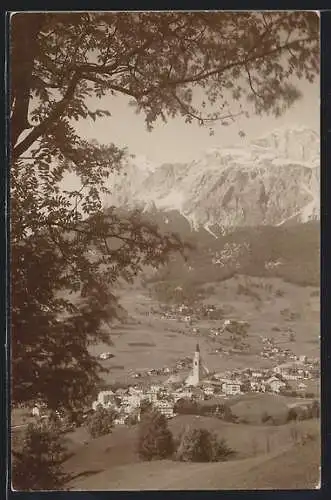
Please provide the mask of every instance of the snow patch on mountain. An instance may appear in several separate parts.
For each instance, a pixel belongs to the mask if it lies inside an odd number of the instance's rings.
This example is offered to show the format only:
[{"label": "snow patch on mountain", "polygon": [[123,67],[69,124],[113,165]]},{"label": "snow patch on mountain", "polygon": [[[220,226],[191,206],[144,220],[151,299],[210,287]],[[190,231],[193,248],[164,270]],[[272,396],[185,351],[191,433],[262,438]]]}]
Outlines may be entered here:
[{"label": "snow patch on mountain", "polygon": [[107,201],[115,205],[120,205],[145,207],[152,205],[159,210],[177,210],[188,220],[193,228],[203,227],[210,233],[215,225],[228,228],[239,226],[252,226],[264,224],[275,225],[283,224],[292,219],[301,222],[319,218],[320,205],[319,198],[320,173],[319,168],[319,137],[317,133],[304,127],[291,127],[276,130],[248,143],[221,148],[217,146],[209,149],[199,158],[187,163],[154,165],[143,157],[133,158],[125,168],[127,176],[119,175],[112,182],[112,199]]}]

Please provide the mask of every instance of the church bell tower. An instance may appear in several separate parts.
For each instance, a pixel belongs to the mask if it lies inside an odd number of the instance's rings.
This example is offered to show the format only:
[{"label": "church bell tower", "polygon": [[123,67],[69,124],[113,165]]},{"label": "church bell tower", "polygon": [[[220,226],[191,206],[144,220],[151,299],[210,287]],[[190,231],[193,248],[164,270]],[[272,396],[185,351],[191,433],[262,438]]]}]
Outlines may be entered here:
[{"label": "church bell tower", "polygon": [[198,385],[200,381],[200,351],[199,344],[196,344],[196,348],[193,359],[193,366],[192,381],[192,385]]},{"label": "church bell tower", "polygon": [[186,386],[194,386],[194,387],[198,386],[200,382],[205,376],[209,374],[209,370],[205,366],[201,357],[200,351],[199,344],[196,344],[196,347],[195,352],[193,358],[193,366],[191,371],[185,382]]}]

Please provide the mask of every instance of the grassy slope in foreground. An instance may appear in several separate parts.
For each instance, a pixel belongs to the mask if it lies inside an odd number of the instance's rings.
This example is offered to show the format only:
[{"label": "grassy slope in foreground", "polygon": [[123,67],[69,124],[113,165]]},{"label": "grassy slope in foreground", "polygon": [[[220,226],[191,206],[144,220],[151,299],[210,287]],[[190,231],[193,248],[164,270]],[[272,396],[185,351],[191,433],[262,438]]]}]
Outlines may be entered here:
[{"label": "grassy slope in foreground", "polygon": [[144,462],[116,467],[82,480],[73,485],[71,489],[82,490],[198,490],[211,489],[215,490],[232,489],[313,489],[318,486],[320,475],[319,469],[320,463],[320,446],[318,440],[304,445],[298,445],[288,449],[270,454],[242,460],[208,464],[182,463],[167,461]]},{"label": "grassy slope in foreground", "polygon": [[[214,464],[193,464],[170,461],[140,462],[136,452],[136,428],[115,428],[112,434],[93,440],[83,446],[82,441],[89,438],[82,428],[71,437],[73,455],[65,464],[65,471],[74,476],[69,489],[80,490],[89,489],[93,490],[110,489],[201,489],[244,488],[247,481],[253,481],[252,488],[263,488],[265,484],[263,468],[265,462],[284,455],[287,462],[294,471],[286,471],[289,481],[292,473],[294,479],[299,485],[303,480],[301,472],[307,474],[308,480],[310,472],[305,472],[310,463],[314,482],[319,463],[319,451],[313,441],[310,459],[303,446],[296,452],[291,437],[292,424],[277,426],[258,426],[227,423],[215,418],[188,415],[177,417],[168,423],[175,436],[184,426],[203,427],[215,431],[220,437],[224,437],[231,448],[237,451],[235,459],[230,462]],[[299,435],[312,434],[319,443],[319,421],[307,420],[295,424]],[[273,479],[277,487],[277,477],[273,478],[270,472],[274,469],[282,474],[283,457],[277,466],[277,462],[271,465],[266,477],[271,484]],[[248,473],[252,469],[253,476]],[[221,481],[225,481],[224,487]]]}]

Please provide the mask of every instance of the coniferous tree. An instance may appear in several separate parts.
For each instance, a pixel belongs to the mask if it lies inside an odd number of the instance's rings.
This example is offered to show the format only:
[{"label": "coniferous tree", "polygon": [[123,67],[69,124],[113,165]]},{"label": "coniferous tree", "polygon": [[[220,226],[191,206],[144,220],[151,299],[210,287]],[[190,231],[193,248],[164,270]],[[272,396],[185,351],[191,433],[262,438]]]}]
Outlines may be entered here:
[{"label": "coniferous tree", "polygon": [[63,489],[69,478],[64,472],[62,468],[62,464],[67,455],[66,448],[61,436],[55,427],[50,427],[46,425],[38,425],[30,424],[25,431],[22,443],[18,450],[12,452],[12,485],[15,490],[54,490]]},{"label": "coniferous tree", "polygon": [[138,435],[138,453],[141,459],[146,460],[164,459],[172,455],[174,446],[172,434],[168,427],[165,416],[154,410],[143,413],[139,426]]},{"label": "coniferous tree", "polygon": [[92,414],[88,420],[87,424],[87,428],[92,438],[96,438],[105,435],[110,434],[112,431],[115,419],[117,414],[116,411],[110,408],[103,408],[100,404],[96,409],[96,411]]},{"label": "coniferous tree", "polygon": [[219,438],[207,429],[200,428],[192,429],[188,428],[183,433],[178,447],[176,453],[176,458],[181,461],[204,462],[222,461],[228,459],[233,453],[224,440]]}]

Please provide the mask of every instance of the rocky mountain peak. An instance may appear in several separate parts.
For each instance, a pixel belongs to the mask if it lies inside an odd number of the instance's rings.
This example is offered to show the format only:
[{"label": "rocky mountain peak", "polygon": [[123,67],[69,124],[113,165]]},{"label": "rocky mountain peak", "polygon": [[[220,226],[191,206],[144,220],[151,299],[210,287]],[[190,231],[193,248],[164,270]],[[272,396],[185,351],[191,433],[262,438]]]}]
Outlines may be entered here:
[{"label": "rocky mountain peak", "polygon": [[154,167],[149,163],[143,166],[144,161],[134,159],[128,164],[126,177],[118,174],[112,183],[113,195],[110,202],[116,206],[143,207],[147,210],[151,207],[161,210],[178,210],[196,228],[202,226],[207,229],[214,225],[230,228],[239,226],[278,225],[292,222],[306,222],[319,217],[319,136],[315,131],[302,127],[288,127],[275,130],[245,144],[241,143],[230,147],[215,147],[208,150],[199,158],[187,163],[169,164]]}]

